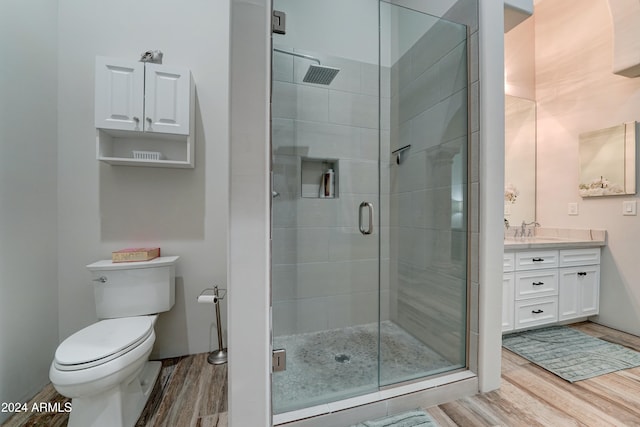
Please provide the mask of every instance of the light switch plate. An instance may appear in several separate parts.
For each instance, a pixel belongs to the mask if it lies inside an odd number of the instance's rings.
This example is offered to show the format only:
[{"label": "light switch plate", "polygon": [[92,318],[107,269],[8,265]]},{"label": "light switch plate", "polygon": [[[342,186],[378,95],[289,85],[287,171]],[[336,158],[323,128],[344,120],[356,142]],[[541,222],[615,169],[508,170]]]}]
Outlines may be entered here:
[{"label": "light switch plate", "polygon": [[568,203],[568,215],[578,215],[578,203],[574,203]]},{"label": "light switch plate", "polygon": [[623,215],[626,215],[633,216],[637,215],[637,204],[636,200],[632,200],[628,201],[623,201]]}]

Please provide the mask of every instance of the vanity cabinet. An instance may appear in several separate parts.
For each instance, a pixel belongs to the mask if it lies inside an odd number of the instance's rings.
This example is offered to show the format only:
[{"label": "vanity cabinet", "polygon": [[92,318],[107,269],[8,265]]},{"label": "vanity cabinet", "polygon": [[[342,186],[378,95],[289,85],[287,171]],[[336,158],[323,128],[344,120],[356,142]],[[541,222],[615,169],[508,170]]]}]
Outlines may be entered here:
[{"label": "vanity cabinet", "polygon": [[589,248],[587,249],[534,250],[505,252],[503,270],[503,316],[502,331],[519,330],[598,314],[599,288],[599,270],[600,248]]},{"label": "vanity cabinet", "polygon": [[186,68],[97,56],[95,78],[95,125],[97,129],[97,158],[108,163],[143,166],[194,167],[193,129],[194,117],[194,87],[190,71]]}]

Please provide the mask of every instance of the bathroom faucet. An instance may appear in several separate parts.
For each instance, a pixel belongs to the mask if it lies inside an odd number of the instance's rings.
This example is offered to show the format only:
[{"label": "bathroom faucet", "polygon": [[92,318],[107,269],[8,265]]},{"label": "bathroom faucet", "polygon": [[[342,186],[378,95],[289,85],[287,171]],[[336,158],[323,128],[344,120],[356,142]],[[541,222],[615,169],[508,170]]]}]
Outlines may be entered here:
[{"label": "bathroom faucet", "polygon": [[527,226],[533,225],[534,229],[540,226],[540,224],[535,221],[529,222],[531,223],[526,223],[523,219],[521,226],[521,231],[520,235],[521,237],[525,237],[525,232],[527,232],[527,237],[532,237],[532,229],[528,229],[528,233],[527,230]]}]

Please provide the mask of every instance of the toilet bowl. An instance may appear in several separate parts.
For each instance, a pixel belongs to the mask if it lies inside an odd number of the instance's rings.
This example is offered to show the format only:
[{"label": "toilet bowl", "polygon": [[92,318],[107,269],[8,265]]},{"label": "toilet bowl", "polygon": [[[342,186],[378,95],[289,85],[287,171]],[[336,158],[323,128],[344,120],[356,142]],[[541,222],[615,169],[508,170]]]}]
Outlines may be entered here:
[{"label": "toilet bowl", "polygon": [[[55,389],[61,394],[72,399],[68,427],[129,427],[134,426],[144,407],[160,371],[161,363],[148,361],[156,337],[154,328],[158,314],[148,314],[149,310],[165,311],[171,308],[174,302],[174,291],[165,289],[165,284],[174,285],[174,264],[178,257],[164,257],[169,259],[139,263],[134,266],[113,265],[107,262],[94,263],[88,266],[96,278],[96,300],[98,312],[108,316],[117,311],[118,317],[101,320],[75,333],[63,341],[57,349],[48,375]],[[142,302],[130,299],[131,295],[140,298],[146,296]],[[166,272],[150,271],[168,267]],[[129,303],[123,306],[123,301],[128,299]]]},{"label": "toilet bowl", "polygon": [[53,385],[60,394],[72,398],[72,410],[68,426],[131,426],[135,424],[147,400],[159,372],[160,362],[149,362],[148,357],[151,352],[155,339],[154,326],[156,316],[137,317],[103,320],[75,333],[64,341],[58,348],[49,373]]}]

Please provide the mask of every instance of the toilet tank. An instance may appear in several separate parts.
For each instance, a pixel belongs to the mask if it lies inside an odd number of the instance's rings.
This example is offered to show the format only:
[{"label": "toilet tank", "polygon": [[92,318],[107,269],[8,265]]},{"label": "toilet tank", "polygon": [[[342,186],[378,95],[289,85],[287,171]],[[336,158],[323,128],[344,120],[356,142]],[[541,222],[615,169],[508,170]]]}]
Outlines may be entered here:
[{"label": "toilet tank", "polygon": [[174,255],[169,257],[159,257],[149,261],[137,262],[126,262],[114,263],[110,260],[103,260],[87,265],[91,273],[93,282],[97,315],[99,319],[116,318],[152,314],[170,310],[175,303],[175,265],[179,257]]}]

